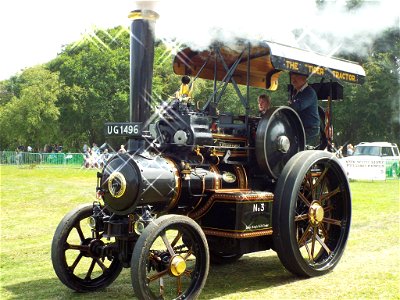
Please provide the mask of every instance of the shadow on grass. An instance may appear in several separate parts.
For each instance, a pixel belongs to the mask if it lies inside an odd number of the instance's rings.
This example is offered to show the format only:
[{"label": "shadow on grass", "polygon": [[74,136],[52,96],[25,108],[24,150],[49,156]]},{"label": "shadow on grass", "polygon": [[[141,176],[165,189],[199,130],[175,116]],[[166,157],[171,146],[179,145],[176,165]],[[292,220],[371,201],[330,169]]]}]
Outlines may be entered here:
[{"label": "shadow on grass", "polygon": [[[245,256],[235,263],[226,265],[215,265],[211,266],[208,278],[205,286],[201,295],[201,299],[208,299],[215,298],[219,296],[226,296],[230,294],[239,294],[244,292],[255,291],[272,287],[284,285],[295,281],[302,280],[287,271],[280,262],[277,255],[272,255],[266,256]],[[267,253],[275,253],[271,251]]]},{"label": "shadow on grass", "polygon": [[[245,256],[235,263],[224,265],[210,266],[210,270],[206,284],[201,294],[200,299],[210,299],[235,294],[252,291],[288,284],[296,281],[301,280],[285,270],[276,255],[269,256]],[[50,279],[36,280],[23,282],[18,284],[12,285],[3,284],[3,288],[7,291],[10,298],[25,299],[100,299],[108,298],[113,299],[121,299],[134,298],[130,277],[130,269],[124,269],[115,282],[111,284],[108,288],[91,293],[78,293],[69,289],[62,284],[55,275]]]}]

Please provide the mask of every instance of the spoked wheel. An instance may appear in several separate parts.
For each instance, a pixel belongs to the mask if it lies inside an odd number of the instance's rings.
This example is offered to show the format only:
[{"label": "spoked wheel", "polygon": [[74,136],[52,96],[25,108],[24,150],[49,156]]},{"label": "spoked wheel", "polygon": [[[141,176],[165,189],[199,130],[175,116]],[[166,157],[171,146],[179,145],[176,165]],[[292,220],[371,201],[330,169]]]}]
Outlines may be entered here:
[{"label": "spoked wheel", "polygon": [[232,253],[218,252],[210,250],[210,261],[211,263],[216,265],[229,264],[237,261],[243,256],[242,254]]},{"label": "spoked wheel", "polygon": [[209,259],[208,246],[206,238],[199,225],[191,219],[185,216],[173,215],[167,215],[159,218],[150,223],[145,229],[136,243],[132,257],[131,266],[131,271],[132,283],[136,296],[140,299],[195,299],[200,293],[205,283],[208,274],[209,264]]},{"label": "spoked wheel", "polygon": [[60,280],[68,287],[76,291],[81,292],[93,291],[107,286],[113,282],[118,276],[122,269],[122,263],[110,253],[106,257],[102,250],[107,241],[103,238],[103,233],[91,229],[88,224],[88,219],[93,213],[93,204],[86,204],[78,207],[67,214],[61,221],[56,230],[52,243],[52,250],[51,252],[53,267]]},{"label": "spoked wheel", "polygon": [[308,277],[322,275],[332,270],[340,259],[343,253],[349,233],[351,217],[351,195],[348,180],[338,160],[330,153],[322,151],[303,151],[292,157],[285,167],[277,183],[273,209],[273,219],[274,245],[281,261],[288,270],[295,274]]}]

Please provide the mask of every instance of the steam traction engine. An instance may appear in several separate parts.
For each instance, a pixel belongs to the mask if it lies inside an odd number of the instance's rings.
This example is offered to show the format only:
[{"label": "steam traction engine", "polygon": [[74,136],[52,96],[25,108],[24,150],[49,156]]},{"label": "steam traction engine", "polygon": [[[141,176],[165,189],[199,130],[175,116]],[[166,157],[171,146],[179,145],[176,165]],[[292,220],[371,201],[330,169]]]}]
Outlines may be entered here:
[{"label": "steam traction engine", "polygon": [[[152,10],[132,11],[130,123],[106,123],[106,132],[128,136],[128,153],[115,155],[98,175],[97,193],[99,200],[91,204],[81,206],[66,215],[55,232],[52,247],[52,260],[56,274],[65,285],[76,291],[91,291],[108,286],[116,279],[123,267],[131,267],[132,283],[136,296],[141,299],[192,299],[197,297],[205,284],[210,263],[229,263],[238,260],[243,254],[270,249],[275,250],[284,266],[294,274],[307,277],[321,275],[333,269],[343,253],[349,232],[351,215],[351,197],[347,178],[337,159],[328,151],[306,150],[304,130],[300,119],[295,111],[287,107],[272,108],[263,117],[250,117],[249,112],[249,99],[243,96],[238,88],[237,84],[275,89],[279,75],[284,71],[294,71],[304,74],[316,74],[331,81],[329,85],[320,84],[319,95],[327,94],[332,100],[341,98],[335,79],[361,84],[365,74],[361,67],[353,63],[325,57],[302,50],[266,42],[251,43],[242,41],[231,47],[218,44],[206,51],[199,52],[186,48],[174,58],[174,72],[180,75],[189,75],[214,80],[214,92],[201,109],[182,98],[176,99],[162,109],[155,121],[154,115],[150,115],[150,102],[154,45],[152,28],[157,16]],[[217,113],[216,107],[228,83],[232,83],[246,111],[245,115],[237,116],[227,113]]]}]

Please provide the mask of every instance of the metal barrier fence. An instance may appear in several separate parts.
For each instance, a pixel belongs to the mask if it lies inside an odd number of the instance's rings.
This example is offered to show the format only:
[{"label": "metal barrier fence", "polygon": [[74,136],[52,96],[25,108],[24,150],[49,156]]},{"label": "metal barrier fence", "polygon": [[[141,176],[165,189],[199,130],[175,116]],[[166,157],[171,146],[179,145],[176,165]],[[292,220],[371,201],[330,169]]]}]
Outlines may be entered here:
[{"label": "metal barrier fence", "polygon": [[37,153],[27,152],[5,151],[0,151],[0,164],[19,165],[34,165],[38,164],[45,165],[79,165],[79,166],[83,165],[84,157],[82,153]]}]

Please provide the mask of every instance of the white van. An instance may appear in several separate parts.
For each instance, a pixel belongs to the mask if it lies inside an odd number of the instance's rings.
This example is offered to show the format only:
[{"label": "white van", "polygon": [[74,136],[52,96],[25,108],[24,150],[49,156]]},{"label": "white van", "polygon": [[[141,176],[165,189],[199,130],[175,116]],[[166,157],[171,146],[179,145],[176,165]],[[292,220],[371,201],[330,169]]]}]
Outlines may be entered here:
[{"label": "white van", "polygon": [[351,179],[382,179],[391,178],[400,176],[400,156],[398,147],[395,143],[381,142],[364,142],[357,145],[352,156],[349,156],[343,159],[345,167],[348,173],[348,177]]}]

